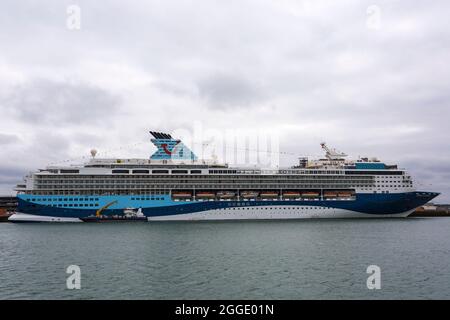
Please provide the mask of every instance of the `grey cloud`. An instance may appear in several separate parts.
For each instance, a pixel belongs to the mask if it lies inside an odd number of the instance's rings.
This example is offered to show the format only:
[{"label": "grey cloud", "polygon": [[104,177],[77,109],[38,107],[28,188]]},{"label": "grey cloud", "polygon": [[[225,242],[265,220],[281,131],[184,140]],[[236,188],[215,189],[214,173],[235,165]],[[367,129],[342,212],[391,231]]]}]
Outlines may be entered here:
[{"label": "grey cloud", "polygon": [[450,203],[450,187],[448,183],[450,179],[450,165],[447,158],[438,159],[428,158],[425,162],[423,158],[416,158],[412,159],[405,159],[403,162],[415,179],[417,188],[421,190],[440,192],[441,194],[435,201],[439,203]]},{"label": "grey cloud", "polygon": [[19,142],[20,140],[18,136],[13,134],[8,134],[0,133],[0,145],[5,145]]},{"label": "grey cloud", "polygon": [[101,88],[88,84],[74,81],[64,82],[59,82],[42,79],[34,79],[23,84],[15,86],[10,93],[1,98],[0,104],[15,115],[22,121],[32,123],[35,125],[47,125],[51,124],[55,125],[68,124],[91,123],[104,123],[105,119],[114,115],[117,111],[122,101],[120,97],[109,92]]},{"label": "grey cloud", "polygon": [[206,99],[212,108],[231,108],[235,107],[250,106],[263,99],[264,95],[263,89],[261,85],[242,76],[222,73],[218,73],[200,80],[197,84],[200,97]]},{"label": "grey cloud", "polygon": [[38,130],[34,129],[33,135],[29,140],[25,140],[13,145],[10,144],[5,146],[6,150],[1,154],[0,171],[0,194],[10,194],[15,185],[20,182],[27,173],[46,166],[53,163],[60,163],[69,157],[68,151],[74,142],[69,138],[67,134],[60,134],[53,132],[49,129]]},{"label": "grey cloud", "polygon": [[153,87],[163,92],[171,94],[177,96],[188,96],[190,95],[190,91],[185,88],[182,87],[175,84],[162,81],[159,82],[154,84],[153,83]]},{"label": "grey cloud", "polygon": [[22,166],[18,165],[3,165],[3,163],[0,167],[0,195],[5,195],[12,194],[14,186],[15,186],[22,181],[23,177],[27,172],[27,169]]},{"label": "grey cloud", "polygon": [[0,181],[5,182],[4,178],[5,179],[16,178],[16,177],[21,176],[25,173],[26,173],[27,168],[20,165],[6,165],[2,164],[0,167]]}]

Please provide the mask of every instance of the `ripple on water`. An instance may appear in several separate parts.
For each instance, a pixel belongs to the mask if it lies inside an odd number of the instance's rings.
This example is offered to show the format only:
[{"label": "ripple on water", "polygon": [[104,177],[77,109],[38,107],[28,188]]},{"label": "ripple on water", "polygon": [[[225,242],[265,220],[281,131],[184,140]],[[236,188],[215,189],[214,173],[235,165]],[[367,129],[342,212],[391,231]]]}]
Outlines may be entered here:
[{"label": "ripple on water", "polygon": [[[447,270],[450,252],[450,239],[448,235],[450,219],[407,219],[291,221],[114,224],[0,224],[0,298],[17,299],[120,299],[175,299],[179,298],[206,299],[291,299],[422,298],[450,298],[450,276]],[[382,290],[368,290],[366,286],[366,267],[372,263],[380,266],[382,273]],[[82,290],[67,290],[65,269],[72,264],[80,265],[82,272]]]}]

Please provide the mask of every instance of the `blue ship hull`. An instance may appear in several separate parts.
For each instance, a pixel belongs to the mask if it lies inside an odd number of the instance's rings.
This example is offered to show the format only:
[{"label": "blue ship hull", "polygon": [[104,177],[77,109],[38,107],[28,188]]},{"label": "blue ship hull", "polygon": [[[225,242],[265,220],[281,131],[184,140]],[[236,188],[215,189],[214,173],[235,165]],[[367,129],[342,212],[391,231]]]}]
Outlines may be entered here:
[{"label": "blue ship hull", "polygon": [[[369,216],[388,216],[407,213],[437,197],[438,193],[428,192],[410,192],[406,193],[374,194],[356,194],[355,200],[269,200],[247,201],[173,201],[168,195],[152,196],[125,195],[115,196],[72,196],[18,195],[18,212],[38,216],[69,218],[84,218],[95,214],[97,209],[113,201],[118,202],[102,212],[106,215],[122,214],[124,209],[130,207],[141,208],[146,217],[163,219],[183,215],[189,215],[195,218],[196,214],[207,212],[216,212],[221,209],[241,209],[272,208],[276,209],[305,207],[309,208],[334,209],[340,212],[352,212]],[[320,212],[313,217],[320,217]]]}]

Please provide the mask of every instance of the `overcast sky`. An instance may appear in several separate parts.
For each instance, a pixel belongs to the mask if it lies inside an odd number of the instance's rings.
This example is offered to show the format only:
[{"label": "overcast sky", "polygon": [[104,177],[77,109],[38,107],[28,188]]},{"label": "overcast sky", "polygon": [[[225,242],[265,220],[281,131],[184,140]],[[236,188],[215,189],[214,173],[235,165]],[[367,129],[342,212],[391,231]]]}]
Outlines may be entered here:
[{"label": "overcast sky", "polygon": [[[149,141],[148,129],[171,132],[182,129],[191,130],[195,126],[224,133],[228,130],[271,130],[277,133],[281,154],[281,163],[293,164],[298,156],[320,154],[319,142],[324,141],[356,158],[361,155],[374,156],[409,169],[422,189],[442,192],[438,202],[450,202],[450,125],[450,42],[450,1],[298,1],[292,0],[162,1],[45,1],[3,0],[0,12],[0,193],[10,195],[12,188],[28,171],[67,159],[77,162],[93,148],[99,149],[99,156],[147,158],[154,150]],[[75,4],[81,9],[79,26],[76,11],[67,8]]]}]

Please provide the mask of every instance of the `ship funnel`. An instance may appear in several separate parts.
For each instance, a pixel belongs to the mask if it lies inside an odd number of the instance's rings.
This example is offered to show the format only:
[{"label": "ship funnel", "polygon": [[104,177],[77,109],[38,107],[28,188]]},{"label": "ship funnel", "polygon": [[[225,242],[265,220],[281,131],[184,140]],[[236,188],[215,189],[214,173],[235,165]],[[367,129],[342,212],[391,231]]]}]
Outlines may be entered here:
[{"label": "ship funnel", "polygon": [[197,160],[197,156],[186,146],[179,139],[175,139],[169,134],[158,132],[150,131],[150,133],[154,138],[150,141],[159,149],[149,158],[152,160],[189,160],[193,161]]}]

